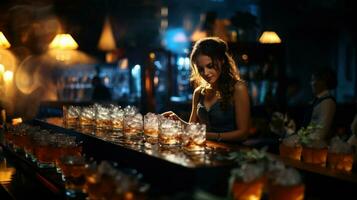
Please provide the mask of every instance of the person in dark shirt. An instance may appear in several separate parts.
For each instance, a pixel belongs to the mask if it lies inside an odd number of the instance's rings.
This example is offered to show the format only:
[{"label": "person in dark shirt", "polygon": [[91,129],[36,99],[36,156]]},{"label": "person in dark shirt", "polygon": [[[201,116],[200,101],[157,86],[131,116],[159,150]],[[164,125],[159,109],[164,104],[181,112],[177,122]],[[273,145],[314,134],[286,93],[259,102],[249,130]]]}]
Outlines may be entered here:
[{"label": "person in dark shirt", "polygon": [[312,103],[306,112],[309,116],[307,117],[305,121],[309,121],[308,125],[311,124],[318,124],[321,128],[316,131],[316,137],[327,142],[333,135],[331,129],[333,125],[334,118],[336,109],[336,101],[334,97],[331,92],[331,91],[335,89],[337,85],[337,79],[336,74],[333,70],[325,66],[323,66],[318,68],[313,72],[311,80],[311,84],[313,93],[315,97]]},{"label": "person in dark shirt", "polygon": [[92,96],[92,101],[110,101],[112,97],[111,94],[110,90],[102,83],[100,78],[98,76],[94,76],[92,80],[93,91]]}]

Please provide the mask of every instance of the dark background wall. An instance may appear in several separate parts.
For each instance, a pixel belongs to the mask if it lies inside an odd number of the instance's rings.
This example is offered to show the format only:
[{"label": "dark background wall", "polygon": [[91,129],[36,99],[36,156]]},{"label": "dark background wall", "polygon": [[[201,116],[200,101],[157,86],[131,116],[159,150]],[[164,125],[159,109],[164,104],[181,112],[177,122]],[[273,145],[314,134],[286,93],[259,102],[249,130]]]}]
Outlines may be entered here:
[{"label": "dark background wall", "polygon": [[[55,33],[50,31],[52,25],[44,26],[36,24],[43,19],[57,16],[64,32],[71,33],[79,44],[81,51],[103,58],[103,53],[98,50],[97,45],[105,17],[110,16],[117,46],[124,49],[133,48],[154,48],[161,47],[162,35],[160,31],[161,16],[160,11],[162,7],[169,7],[168,28],[182,27],[190,35],[195,29],[203,26],[208,12],[215,13],[217,19],[229,19],[240,13],[249,13],[253,18],[244,18],[243,15],[238,15],[238,26],[229,25],[226,30],[236,30],[239,25],[247,32],[238,34],[238,42],[251,42],[256,40],[262,31],[268,29],[276,31],[283,40],[285,51],[283,59],[287,78],[296,78],[300,83],[306,102],[311,95],[309,83],[311,70],[316,66],[327,65],[335,69],[340,81],[337,91],[338,102],[353,102],[357,87],[356,76],[356,31],[353,21],[356,17],[356,1],[350,0],[294,0],[290,1],[278,0],[200,0],[196,1],[184,0],[174,0],[170,1],[158,0],[127,0],[123,1],[109,0],[1,0],[0,5],[0,28],[8,38],[13,46],[14,51],[20,46],[26,46],[33,53],[43,50],[40,44],[44,41],[51,41]],[[31,30],[31,34],[27,33]]]}]

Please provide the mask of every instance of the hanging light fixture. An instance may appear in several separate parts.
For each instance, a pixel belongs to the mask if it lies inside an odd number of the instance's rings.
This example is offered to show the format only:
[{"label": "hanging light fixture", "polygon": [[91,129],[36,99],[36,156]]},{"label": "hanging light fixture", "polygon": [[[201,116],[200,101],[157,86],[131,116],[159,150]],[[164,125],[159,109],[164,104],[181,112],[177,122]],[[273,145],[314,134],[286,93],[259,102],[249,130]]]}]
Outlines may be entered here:
[{"label": "hanging light fixture", "polygon": [[10,47],[11,45],[10,44],[3,33],[0,31],[0,48],[6,49]]},{"label": "hanging light fixture", "polygon": [[98,45],[98,49],[104,51],[108,51],[106,52],[112,51],[117,49],[115,39],[110,22],[109,17],[106,17],[102,31],[99,41]]},{"label": "hanging light fixture", "polygon": [[50,49],[70,50],[74,50],[78,48],[78,44],[77,43],[70,34],[57,34],[50,44],[49,45]]},{"label": "hanging light fixture", "polygon": [[106,17],[100,37],[98,44],[98,49],[102,51],[106,52],[105,58],[107,63],[110,63],[116,61],[118,58],[117,52],[116,51],[117,49],[115,37],[113,33],[112,27],[110,22],[110,18],[108,17]]},{"label": "hanging light fixture", "polygon": [[280,38],[276,32],[272,31],[264,31],[262,35],[260,36],[259,41],[260,43],[265,44],[277,44],[282,42]]}]

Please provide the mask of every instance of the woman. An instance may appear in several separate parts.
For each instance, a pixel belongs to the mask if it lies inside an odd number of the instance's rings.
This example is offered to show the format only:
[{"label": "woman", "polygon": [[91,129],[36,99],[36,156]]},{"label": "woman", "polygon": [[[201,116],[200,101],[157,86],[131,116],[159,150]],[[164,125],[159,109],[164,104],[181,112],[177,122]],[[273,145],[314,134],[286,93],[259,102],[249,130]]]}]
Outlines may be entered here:
[{"label": "woman", "polygon": [[[196,122],[207,124],[207,139],[222,141],[240,141],[246,138],[249,134],[250,110],[250,105],[248,91],[246,84],[240,79],[235,62],[228,53],[228,46],[222,39],[211,37],[197,41],[193,48],[190,58],[191,64],[191,80],[197,86],[193,93],[192,108],[189,123]],[[162,114],[168,117],[174,118],[186,123],[174,113],[170,111]]]}]

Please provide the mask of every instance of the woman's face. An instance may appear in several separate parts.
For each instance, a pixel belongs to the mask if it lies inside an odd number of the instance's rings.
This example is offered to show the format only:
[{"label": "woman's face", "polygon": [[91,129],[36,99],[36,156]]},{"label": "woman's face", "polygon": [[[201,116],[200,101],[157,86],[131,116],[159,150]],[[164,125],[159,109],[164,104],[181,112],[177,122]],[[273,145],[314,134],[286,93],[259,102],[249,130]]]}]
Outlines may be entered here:
[{"label": "woman's face", "polygon": [[311,78],[311,83],[312,91],[315,96],[322,92],[325,88],[324,86],[324,82],[320,80],[318,80],[313,74]]},{"label": "woman's face", "polygon": [[221,70],[216,70],[217,66],[214,66],[212,59],[208,56],[204,55],[199,55],[197,58],[196,64],[198,71],[202,77],[205,81],[212,85],[215,84],[219,77],[221,73]]}]

